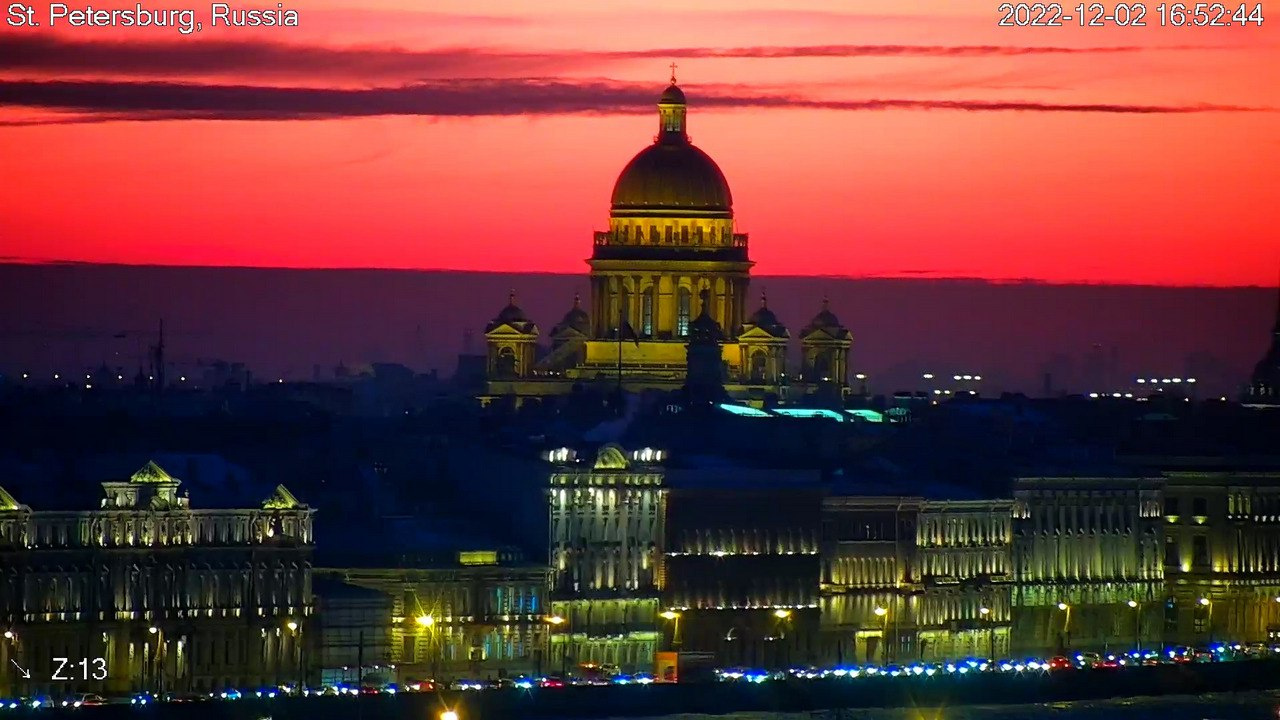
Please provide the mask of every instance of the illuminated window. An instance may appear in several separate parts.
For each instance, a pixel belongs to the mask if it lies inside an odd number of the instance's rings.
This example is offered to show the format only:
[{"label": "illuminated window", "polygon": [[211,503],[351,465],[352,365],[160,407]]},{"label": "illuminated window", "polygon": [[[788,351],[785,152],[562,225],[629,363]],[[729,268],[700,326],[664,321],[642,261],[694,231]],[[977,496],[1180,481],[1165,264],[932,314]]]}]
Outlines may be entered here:
[{"label": "illuminated window", "polygon": [[641,335],[648,337],[653,335],[653,320],[654,288],[651,288],[643,293],[642,300]]},{"label": "illuminated window", "polygon": [[680,337],[686,337],[689,331],[691,300],[691,295],[690,290],[686,287],[680,287],[678,291],[676,331],[676,335]]}]

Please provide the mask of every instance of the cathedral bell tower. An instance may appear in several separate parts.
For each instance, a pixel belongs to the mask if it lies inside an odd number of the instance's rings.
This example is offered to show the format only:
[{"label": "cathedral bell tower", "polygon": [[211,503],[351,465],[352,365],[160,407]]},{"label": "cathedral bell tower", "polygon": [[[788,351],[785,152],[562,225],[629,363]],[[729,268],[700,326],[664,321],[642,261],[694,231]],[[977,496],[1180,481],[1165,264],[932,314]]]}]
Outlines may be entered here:
[{"label": "cathedral bell tower", "polygon": [[725,365],[722,348],[725,336],[717,322],[709,313],[709,292],[703,289],[701,314],[691,322],[687,346],[687,373],[685,389],[690,401],[715,402],[725,398]]},{"label": "cathedral bell tower", "polygon": [[514,290],[509,294],[508,303],[486,326],[485,332],[487,351],[486,367],[489,380],[509,381],[530,377],[535,358],[538,329],[535,323],[529,320],[522,309],[516,303]]},{"label": "cathedral bell tower", "polygon": [[811,388],[834,391],[842,396],[847,392],[848,358],[852,340],[851,334],[830,310],[828,300],[824,297],[821,309],[800,333],[802,349],[802,376],[805,384]]}]

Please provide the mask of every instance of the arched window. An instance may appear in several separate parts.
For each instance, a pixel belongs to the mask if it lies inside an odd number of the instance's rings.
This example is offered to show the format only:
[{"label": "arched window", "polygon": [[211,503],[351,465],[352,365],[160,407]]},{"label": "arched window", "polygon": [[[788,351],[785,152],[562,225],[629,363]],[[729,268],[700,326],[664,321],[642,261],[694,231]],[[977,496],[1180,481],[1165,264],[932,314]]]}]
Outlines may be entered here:
[{"label": "arched window", "polygon": [[817,350],[814,356],[812,369],[813,377],[812,381],[830,381],[834,368],[834,360],[832,351],[828,349]]},{"label": "arched window", "polygon": [[689,288],[681,286],[678,291],[677,299],[676,335],[679,337],[687,337],[689,330],[691,303],[691,294]]},{"label": "arched window", "polygon": [[495,374],[500,378],[512,378],[516,376],[516,367],[517,363],[515,354],[513,349],[509,347],[504,347],[499,350],[495,363]]},{"label": "arched window", "polygon": [[641,322],[640,335],[650,338],[653,334],[653,319],[654,295],[656,288],[650,287],[642,294]]},{"label": "arched window", "polygon": [[766,352],[762,349],[756,349],[751,353],[750,372],[750,376],[753,383],[762,383],[766,381],[767,377],[767,357]]}]

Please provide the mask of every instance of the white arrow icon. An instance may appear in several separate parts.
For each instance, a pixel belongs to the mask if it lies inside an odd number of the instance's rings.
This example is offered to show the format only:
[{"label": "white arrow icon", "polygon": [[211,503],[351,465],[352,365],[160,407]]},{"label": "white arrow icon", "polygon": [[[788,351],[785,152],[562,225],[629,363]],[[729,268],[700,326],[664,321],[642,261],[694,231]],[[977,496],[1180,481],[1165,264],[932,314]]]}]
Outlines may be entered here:
[{"label": "white arrow icon", "polygon": [[11,661],[16,668],[20,671],[24,679],[30,679],[31,676],[29,671],[23,668],[17,664],[16,660],[11,659]]}]

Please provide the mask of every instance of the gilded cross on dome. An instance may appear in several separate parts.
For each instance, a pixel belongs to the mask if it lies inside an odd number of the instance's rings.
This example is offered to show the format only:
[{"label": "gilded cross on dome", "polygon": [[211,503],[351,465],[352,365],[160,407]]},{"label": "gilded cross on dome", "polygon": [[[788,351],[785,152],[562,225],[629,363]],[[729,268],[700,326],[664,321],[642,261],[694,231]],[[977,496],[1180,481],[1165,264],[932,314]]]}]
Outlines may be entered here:
[{"label": "gilded cross on dome", "polygon": [[673,86],[677,83],[676,73],[677,65],[674,61],[670,66],[671,70],[671,76],[670,81]]}]

